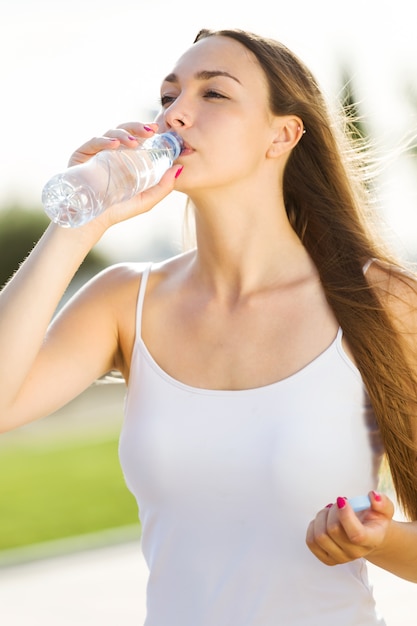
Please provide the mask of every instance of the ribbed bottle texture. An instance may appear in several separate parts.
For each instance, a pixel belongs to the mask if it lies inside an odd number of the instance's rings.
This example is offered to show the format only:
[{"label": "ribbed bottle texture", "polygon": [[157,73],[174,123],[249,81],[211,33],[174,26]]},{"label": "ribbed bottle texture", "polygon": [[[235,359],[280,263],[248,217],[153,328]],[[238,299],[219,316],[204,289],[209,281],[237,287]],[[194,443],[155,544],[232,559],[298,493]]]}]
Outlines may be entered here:
[{"label": "ribbed bottle texture", "polygon": [[163,175],[172,165],[181,152],[183,145],[182,139],[175,132],[168,132],[148,138],[136,149],[103,150],[86,162],[69,168],[64,172],[56,175],[46,184],[42,192],[42,203],[45,211],[52,221],[64,227],[78,227],[93,219],[112,205],[129,199],[139,192],[157,184]]}]

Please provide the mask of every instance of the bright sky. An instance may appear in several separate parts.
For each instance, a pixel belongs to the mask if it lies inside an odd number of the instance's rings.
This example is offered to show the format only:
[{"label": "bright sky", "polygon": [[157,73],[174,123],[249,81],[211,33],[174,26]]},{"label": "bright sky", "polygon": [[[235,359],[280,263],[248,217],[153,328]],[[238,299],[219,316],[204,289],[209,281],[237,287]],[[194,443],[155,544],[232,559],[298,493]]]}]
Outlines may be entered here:
[{"label": "bright sky", "polygon": [[[0,102],[2,150],[0,158],[0,206],[15,201],[39,206],[42,187],[52,175],[64,169],[71,152],[88,138],[122,122],[131,120],[150,121],[150,112],[157,104],[159,83],[179,55],[190,45],[201,27],[238,27],[252,30],[281,40],[299,54],[316,75],[326,93],[333,97],[340,88],[339,69],[341,61],[348,65],[373,131],[384,148],[392,150],[407,130],[415,129],[417,111],[406,98],[406,88],[414,80],[413,88],[417,100],[417,44],[409,0],[352,0],[348,3],[332,0],[299,0],[295,3],[262,1],[234,3],[223,0],[210,0],[203,6],[196,0],[118,0],[112,3],[105,0],[15,0],[11,3],[0,0],[1,98]],[[417,177],[416,165],[402,162],[391,167],[392,175],[384,178],[384,194],[390,226],[408,249],[417,239],[417,186],[409,182]],[[140,218],[106,236],[108,245],[118,250],[123,236],[123,254],[153,235],[156,227],[175,231],[178,218],[173,216],[183,197],[174,194],[153,217]]]}]

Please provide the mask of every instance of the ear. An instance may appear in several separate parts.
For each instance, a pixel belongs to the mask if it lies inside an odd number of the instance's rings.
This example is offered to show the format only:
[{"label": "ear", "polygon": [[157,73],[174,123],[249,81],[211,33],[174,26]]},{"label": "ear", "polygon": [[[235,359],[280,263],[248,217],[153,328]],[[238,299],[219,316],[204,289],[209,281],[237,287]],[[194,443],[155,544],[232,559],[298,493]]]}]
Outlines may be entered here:
[{"label": "ear", "polygon": [[267,152],[267,157],[271,158],[275,158],[290,152],[297,144],[305,132],[302,120],[296,116],[280,116],[275,118],[273,129],[273,139]]}]

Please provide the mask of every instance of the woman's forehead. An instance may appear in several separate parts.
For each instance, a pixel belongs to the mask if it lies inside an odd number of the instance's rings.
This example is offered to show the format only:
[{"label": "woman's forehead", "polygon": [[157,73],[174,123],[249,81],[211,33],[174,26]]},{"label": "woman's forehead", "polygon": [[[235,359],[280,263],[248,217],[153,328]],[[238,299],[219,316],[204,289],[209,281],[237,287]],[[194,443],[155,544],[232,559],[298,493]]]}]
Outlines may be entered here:
[{"label": "woman's forehead", "polygon": [[243,84],[249,76],[256,74],[263,75],[263,72],[255,56],[245,46],[229,37],[215,35],[200,40],[189,48],[178,60],[169,76],[175,76],[179,78],[186,75],[195,75],[207,72],[219,73],[229,74]]}]

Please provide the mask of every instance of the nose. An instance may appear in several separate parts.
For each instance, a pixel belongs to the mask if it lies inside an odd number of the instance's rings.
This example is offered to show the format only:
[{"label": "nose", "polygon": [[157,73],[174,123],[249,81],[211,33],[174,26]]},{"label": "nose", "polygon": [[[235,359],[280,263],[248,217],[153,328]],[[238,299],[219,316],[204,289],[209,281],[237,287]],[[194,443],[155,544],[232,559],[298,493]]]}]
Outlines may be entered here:
[{"label": "nose", "polygon": [[191,116],[189,111],[186,111],[184,106],[185,105],[181,104],[179,97],[164,111],[163,116],[166,124],[169,128],[178,129],[190,125]]},{"label": "nose", "polygon": [[169,122],[167,115],[165,118],[168,126],[174,128],[182,127],[186,124],[185,123],[184,119],[178,116],[175,117],[171,117],[171,119]]}]

